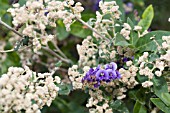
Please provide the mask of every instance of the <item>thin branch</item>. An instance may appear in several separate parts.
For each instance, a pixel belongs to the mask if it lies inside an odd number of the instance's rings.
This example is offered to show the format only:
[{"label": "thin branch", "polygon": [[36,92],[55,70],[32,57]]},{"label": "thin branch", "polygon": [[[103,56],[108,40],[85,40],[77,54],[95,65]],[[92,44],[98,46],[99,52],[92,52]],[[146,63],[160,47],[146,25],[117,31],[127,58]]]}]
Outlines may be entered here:
[{"label": "thin branch", "polygon": [[[47,51],[54,56],[58,58],[64,62],[67,63],[72,63],[72,61],[68,59],[64,58],[63,58],[59,55],[50,49],[46,47],[43,47],[41,48]],[[6,27],[10,30],[12,31],[21,37],[23,37],[23,35],[11,27],[5,23],[0,19],[0,24],[4,25]],[[12,49],[11,50],[1,51],[0,52],[4,53],[8,52],[12,52],[16,50]],[[23,49],[27,49],[25,48],[20,50],[20,51],[25,50]],[[32,46],[31,44],[30,46]],[[59,48],[58,47],[58,49],[59,49]]]},{"label": "thin branch", "polygon": [[[71,63],[71,61],[67,59],[63,58],[59,55],[54,52],[50,49],[46,47],[43,47],[41,48],[47,51],[53,55],[61,60],[66,63]],[[4,26],[15,33],[21,37],[23,37],[23,35],[11,27],[5,23],[0,19],[0,24],[4,25]],[[1,51],[0,52],[3,53],[12,52],[16,50],[12,49],[11,50]],[[58,47],[54,45],[58,51],[59,52],[62,54],[65,54],[63,53],[62,53]],[[27,48],[24,48],[19,51],[21,51]],[[31,44],[29,47],[32,46]],[[66,56],[64,55],[63,55],[64,57]]]},{"label": "thin branch", "polygon": [[48,52],[52,55],[56,57],[66,63],[72,63],[71,60],[63,58],[59,55],[50,49],[46,47],[42,47],[42,49]]},{"label": "thin branch", "polygon": [[[93,28],[80,18],[75,15],[75,18],[80,22],[87,27],[92,31],[94,32],[102,38],[108,41],[110,40],[108,39],[101,34],[96,30]],[[74,10],[72,6],[70,4],[69,6],[70,8],[73,14],[74,14]]]},{"label": "thin branch", "polygon": [[15,51],[16,50],[13,49],[9,50],[0,50],[0,53],[7,53]]},{"label": "thin branch", "polygon": [[58,46],[53,43],[55,42],[52,42],[54,46],[55,47],[57,52],[58,52],[65,58],[67,58],[65,54],[62,52]]},{"label": "thin branch", "polygon": [[21,37],[23,37],[23,35],[17,31],[7,24],[1,20],[1,17],[0,19],[0,24],[4,26],[8,29],[12,31]]},{"label": "thin branch", "polygon": [[[0,53],[5,53],[14,52],[16,50],[12,49],[10,50],[0,50]],[[33,45],[28,45],[30,46],[27,46],[18,50],[20,52],[31,47]]]},{"label": "thin branch", "polygon": [[94,29],[84,21],[81,19],[77,17],[75,18],[84,25],[88,27],[88,28],[94,32],[102,38],[108,41],[110,40],[108,39],[101,34],[97,31]]}]

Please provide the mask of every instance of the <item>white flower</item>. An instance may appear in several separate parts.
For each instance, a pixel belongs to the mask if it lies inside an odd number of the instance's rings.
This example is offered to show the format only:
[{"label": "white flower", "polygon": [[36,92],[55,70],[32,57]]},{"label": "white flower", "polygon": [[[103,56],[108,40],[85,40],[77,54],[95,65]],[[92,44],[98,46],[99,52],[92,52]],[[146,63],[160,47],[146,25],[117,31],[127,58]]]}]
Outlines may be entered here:
[{"label": "white flower", "polygon": [[61,78],[57,76],[55,76],[55,79],[56,83],[60,83],[61,82]]},{"label": "white flower", "polygon": [[165,49],[169,47],[170,46],[166,43],[168,42],[163,42],[162,45],[163,48]]},{"label": "white flower", "polygon": [[153,82],[149,81],[146,81],[142,83],[142,86],[145,88],[149,87],[153,85]]},{"label": "white flower", "polygon": [[160,71],[156,71],[155,73],[159,78],[162,74],[162,72]]},{"label": "white flower", "polygon": [[125,29],[130,30],[131,30],[131,28],[129,24],[128,23],[124,23],[124,25],[123,25]]},{"label": "white flower", "polygon": [[[50,73],[39,73],[37,74],[31,70],[26,66],[23,67],[25,68],[10,67],[8,70],[7,74],[2,75],[0,79],[0,102],[2,106],[0,107],[0,111],[2,111],[6,112],[6,111],[10,112],[17,111],[15,112],[20,112],[20,110],[26,110],[26,113],[40,113],[40,109],[45,105],[50,105],[53,99],[54,100],[55,99],[59,90],[59,87],[56,86],[55,83],[60,81],[58,77],[55,78],[58,78],[54,80]],[[43,78],[42,80],[39,80],[39,78]],[[32,101],[35,101],[33,104]]]},{"label": "white flower", "polygon": [[105,109],[109,107],[110,106],[106,103],[104,103],[102,107],[104,108],[102,109]]},{"label": "white flower", "polygon": [[137,31],[139,31],[143,28],[140,26],[134,26],[134,30]]},{"label": "white flower", "polygon": [[117,99],[120,100],[124,99],[126,96],[127,95],[120,95],[122,96],[118,96]]},{"label": "white flower", "polygon": [[132,61],[127,61],[126,64],[127,66],[131,66],[132,65]]},{"label": "white flower", "polygon": [[143,57],[146,58],[148,57],[149,53],[148,52],[144,52]]}]

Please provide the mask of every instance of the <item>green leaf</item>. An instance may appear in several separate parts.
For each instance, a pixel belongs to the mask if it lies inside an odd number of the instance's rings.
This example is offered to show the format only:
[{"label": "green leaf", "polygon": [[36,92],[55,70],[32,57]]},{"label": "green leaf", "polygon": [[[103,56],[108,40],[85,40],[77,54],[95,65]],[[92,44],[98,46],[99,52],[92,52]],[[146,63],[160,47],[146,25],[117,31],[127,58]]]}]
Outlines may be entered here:
[{"label": "green leaf", "polygon": [[159,58],[159,55],[154,53],[153,53],[149,55],[149,62],[153,62],[154,61],[158,58]]},{"label": "green leaf", "polygon": [[75,36],[82,38],[86,38],[87,36],[92,34],[92,31],[90,30],[85,26],[78,22],[75,22],[75,23],[71,25],[71,29],[70,33]]},{"label": "green leaf", "polygon": [[146,107],[140,103],[141,102],[136,101],[133,111],[133,113],[147,113]]},{"label": "green leaf", "polygon": [[[166,104],[169,105],[169,103],[167,103],[166,97],[163,96],[167,96],[166,93],[168,93],[168,88],[167,83],[164,77],[163,76],[159,77],[156,77],[156,76],[151,80],[153,80],[154,92],[156,95],[157,96]],[[165,94],[166,95],[163,94],[164,92]]]},{"label": "green leaf", "polygon": [[56,107],[57,111],[57,112],[66,113],[69,111],[70,111],[70,109],[69,105],[67,101],[58,96],[57,96],[53,102],[52,104]]},{"label": "green leaf", "polygon": [[117,101],[112,101],[110,104],[110,105],[112,108],[112,109],[117,111],[121,113],[129,113],[129,111],[125,105],[121,100],[115,100]]},{"label": "green leaf", "polygon": [[130,36],[130,44],[134,47],[135,47],[138,40],[139,39],[138,34],[137,32],[131,31]]},{"label": "green leaf", "polygon": [[57,23],[57,28],[56,26],[57,33],[57,37],[60,41],[65,39],[69,36],[69,32],[67,32],[65,26],[61,20],[58,20]]},{"label": "green leaf", "polygon": [[128,25],[129,24],[132,29],[134,29],[134,24],[132,20],[128,17],[127,20]]},{"label": "green leaf", "polygon": [[143,14],[142,13],[142,18],[139,22],[138,25],[142,27],[142,32],[143,32],[149,28],[152,22],[154,15],[154,11],[152,5],[149,5],[145,10]]},{"label": "green leaf", "polygon": [[62,61],[58,61],[55,65],[56,67],[60,67],[62,65]]},{"label": "green leaf", "polygon": [[164,101],[160,101],[162,100],[158,98],[151,98],[150,100],[160,109],[164,112],[167,113],[169,113],[170,109],[170,108],[166,106],[163,102]]},{"label": "green leaf", "polygon": [[137,32],[133,31],[135,25],[134,24],[132,20],[128,17],[127,20],[128,25],[129,24],[132,29],[130,35],[130,44],[134,47],[135,47],[138,40],[139,39],[138,34]]},{"label": "green leaf", "polygon": [[145,104],[146,96],[146,92],[145,94],[146,90],[147,89],[141,88],[137,91],[136,96],[137,98],[139,103],[144,105]]},{"label": "green leaf", "polygon": [[[75,36],[82,38],[86,38],[87,36],[92,35],[92,31],[91,30],[90,31],[88,27],[87,29],[87,27],[83,25],[79,22],[76,21],[76,22],[71,25],[71,29],[70,33]],[[82,18],[85,22],[89,23],[87,21],[91,18],[95,18],[95,15],[91,13],[87,12],[82,14]]]},{"label": "green leaf", "polygon": [[161,96],[162,99],[161,99],[166,105],[170,107],[170,94],[168,93],[162,93]]},{"label": "green leaf", "polygon": [[115,46],[125,46],[125,47],[130,45],[123,36],[119,33],[116,34],[115,42]]},{"label": "green leaf", "polygon": [[137,79],[139,83],[142,83],[148,80],[148,77],[147,76],[143,76],[139,74],[137,74]]},{"label": "green leaf", "polygon": [[156,41],[159,45],[161,45],[163,41],[162,38],[162,36],[170,36],[170,32],[166,31],[154,31],[152,32],[151,32],[147,34],[142,37],[140,37],[136,44],[136,48],[141,52],[148,51],[156,51],[157,49],[157,45],[154,40],[152,40],[149,38],[154,36]]},{"label": "green leaf", "polygon": [[[13,66],[16,67],[14,66],[19,67],[21,66],[20,59],[20,58],[17,52],[10,52],[12,53],[7,53],[6,59],[1,63],[2,67],[1,68],[0,66],[1,70],[0,74],[6,73],[9,67]],[[12,49],[12,45],[8,42],[5,47],[5,50],[9,50]]]},{"label": "green leaf", "polygon": [[147,94],[145,93],[147,90],[148,89],[141,88],[140,89],[134,90],[132,90],[128,92],[128,96],[132,99],[136,101],[137,100],[140,104],[144,105],[146,100],[147,95],[146,97]]},{"label": "green leaf", "polygon": [[58,93],[61,95],[68,95],[72,89],[72,86],[69,84],[59,84],[57,85],[60,89]]},{"label": "green leaf", "polygon": [[168,93],[168,88],[167,83],[164,77],[163,76],[159,77],[156,77],[156,76],[152,79],[153,81],[154,91],[157,96],[161,98],[161,93]]}]

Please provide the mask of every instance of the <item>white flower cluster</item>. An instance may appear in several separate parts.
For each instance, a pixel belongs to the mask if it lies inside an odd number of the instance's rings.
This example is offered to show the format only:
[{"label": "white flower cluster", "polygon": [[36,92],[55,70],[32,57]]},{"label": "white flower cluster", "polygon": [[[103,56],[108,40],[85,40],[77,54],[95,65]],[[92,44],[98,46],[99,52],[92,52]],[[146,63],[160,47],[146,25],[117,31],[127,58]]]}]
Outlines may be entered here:
[{"label": "white flower cluster", "polygon": [[[4,61],[6,57],[6,53],[0,53],[0,63]],[[1,40],[0,43],[0,50],[4,50],[4,48],[6,44],[6,42]]]},{"label": "white flower cluster", "polygon": [[154,66],[151,70],[148,66],[145,65],[149,64],[153,64],[153,63],[148,61],[149,55],[149,53],[148,52],[144,52],[142,56],[140,58],[139,56],[138,62],[140,65],[139,70],[139,74],[142,75],[147,76],[149,79],[150,81],[154,76],[154,72],[152,71],[156,68]]},{"label": "white flower cluster", "polygon": [[80,2],[76,3],[74,7],[73,6],[71,11],[71,8],[69,11],[69,9],[74,3],[74,1],[73,0],[65,1],[47,0],[36,0],[38,1],[32,0],[27,0],[26,4],[22,6],[21,6],[17,3],[12,6],[15,8],[12,8],[8,9],[8,13],[9,11],[13,17],[13,19],[12,23],[13,23],[15,27],[24,26],[25,26],[22,31],[23,35],[31,37],[33,37],[33,41],[34,51],[37,52],[40,48],[41,50],[41,44],[43,45],[47,45],[47,42],[52,40],[54,37],[54,35],[50,34],[48,34],[46,30],[47,28],[47,26],[56,27],[56,21],[60,19],[62,19],[66,27],[67,32],[68,31],[70,30],[70,26],[72,23],[75,16],[81,18],[81,14],[80,13],[85,9],[82,7]]},{"label": "white flower cluster", "polygon": [[[102,11],[102,12],[101,14],[98,10],[96,13],[96,21],[94,23],[94,27],[93,27],[95,30],[99,32],[106,37],[107,37],[111,38],[110,33],[109,35],[108,31],[114,28],[115,24],[115,20],[120,19],[120,14],[121,14],[119,10],[118,11],[119,7],[116,3],[115,1],[109,2],[104,2],[100,1],[99,4],[99,6]],[[106,16],[107,14],[111,15],[112,18],[108,19],[104,18],[105,14]],[[93,36],[97,38],[101,37],[100,36],[94,32],[93,31]]]},{"label": "white flower cluster", "polygon": [[122,34],[125,38],[126,40],[130,40],[130,35],[129,37],[130,33],[131,29],[132,29],[128,23],[124,23],[123,28],[120,32],[120,34]]},{"label": "white flower cluster", "polygon": [[166,51],[166,54],[161,56],[160,60],[161,59],[167,61],[170,68],[170,36],[163,36],[162,39],[164,42],[162,44],[163,49],[167,50]]},{"label": "white flower cluster", "polygon": [[127,61],[126,64],[128,66],[128,70],[126,70],[122,68],[118,71],[120,72],[122,76],[120,81],[124,84],[128,86],[125,86],[130,89],[134,88],[138,83],[135,78],[137,74],[138,70],[138,67],[137,67],[133,65],[132,66],[132,61]]},{"label": "white flower cluster", "polygon": [[[113,60],[113,62],[117,54],[114,46],[111,45],[108,41],[104,40],[100,41],[99,44],[95,44],[95,43],[92,37],[90,36],[87,37],[87,38],[83,40],[82,45],[77,44],[77,49],[79,56],[79,60],[78,62],[80,66],[86,66],[95,65],[97,64],[96,59],[99,55],[100,58]],[[129,51],[128,53],[130,53]]]},{"label": "white flower cluster", "polygon": [[83,85],[81,81],[83,77],[78,71],[77,68],[78,70],[78,66],[77,65],[73,65],[72,67],[68,69],[69,80],[70,79],[72,83],[72,85],[74,90],[78,89],[82,89]]},{"label": "white flower cluster", "polygon": [[39,110],[45,105],[50,106],[53,100],[54,100],[58,93],[59,89],[60,88],[55,85],[60,83],[60,79],[57,75],[55,78],[55,80],[52,76],[51,73],[37,73],[37,74],[29,69],[26,65],[24,68],[12,67],[9,68],[7,74],[3,74],[1,78],[0,79],[0,112],[3,113],[12,112],[14,111],[18,113],[24,110],[27,113],[38,113],[42,112]]},{"label": "white flower cluster", "polygon": [[115,1],[108,2],[104,2],[100,1],[99,4],[100,9],[101,9],[103,14],[114,13],[115,18],[118,18],[119,19],[120,14],[119,10],[118,12],[119,7],[116,3]]},{"label": "white flower cluster", "polygon": [[77,44],[79,45],[77,45],[77,49],[79,56],[79,64],[84,66],[87,65],[95,65],[96,63],[96,55],[94,54],[97,54],[97,45],[93,43],[93,40],[91,36],[88,36],[87,38],[83,40],[82,45]]},{"label": "white flower cluster", "polygon": [[[89,93],[91,97],[89,99],[87,105],[86,103],[86,107],[90,108],[89,111],[89,113],[112,113],[112,108],[109,107],[109,101],[105,98],[104,98],[101,90],[91,91],[90,89]],[[102,103],[104,104],[100,105],[98,104],[102,102]],[[96,106],[95,107],[95,108],[92,107]]]}]

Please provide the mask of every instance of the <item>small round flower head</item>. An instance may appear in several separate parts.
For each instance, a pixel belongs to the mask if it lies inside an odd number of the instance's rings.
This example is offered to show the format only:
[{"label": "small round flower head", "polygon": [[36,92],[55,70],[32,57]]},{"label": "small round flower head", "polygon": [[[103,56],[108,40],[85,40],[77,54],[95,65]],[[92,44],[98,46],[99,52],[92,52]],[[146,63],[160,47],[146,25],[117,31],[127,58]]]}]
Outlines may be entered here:
[{"label": "small round flower head", "polygon": [[115,78],[120,79],[121,78],[121,74],[119,73],[120,72],[116,70],[117,77]]},{"label": "small round flower head", "polygon": [[116,72],[111,69],[108,69],[107,71],[109,75],[109,79],[113,80],[117,78],[117,76]]},{"label": "small round flower head", "polygon": [[98,88],[101,84],[102,86],[102,83],[108,83],[116,79],[122,78],[121,77],[120,73],[116,70],[117,68],[117,64],[113,62],[109,63],[111,64],[106,64],[105,67],[105,69],[102,69],[100,66],[100,65],[94,69],[92,68],[89,69],[89,70],[82,79],[82,83],[85,84],[87,84],[91,86],[91,84],[94,88]]},{"label": "small round flower head", "polygon": [[102,69],[101,68],[98,72],[97,70],[96,76],[97,80],[101,81],[101,80],[105,81],[109,80],[109,75],[107,71]]},{"label": "small round flower head", "polygon": [[106,64],[105,67],[106,71],[108,69],[111,69],[115,71],[117,68],[117,64],[114,62],[109,63],[111,64]]}]

